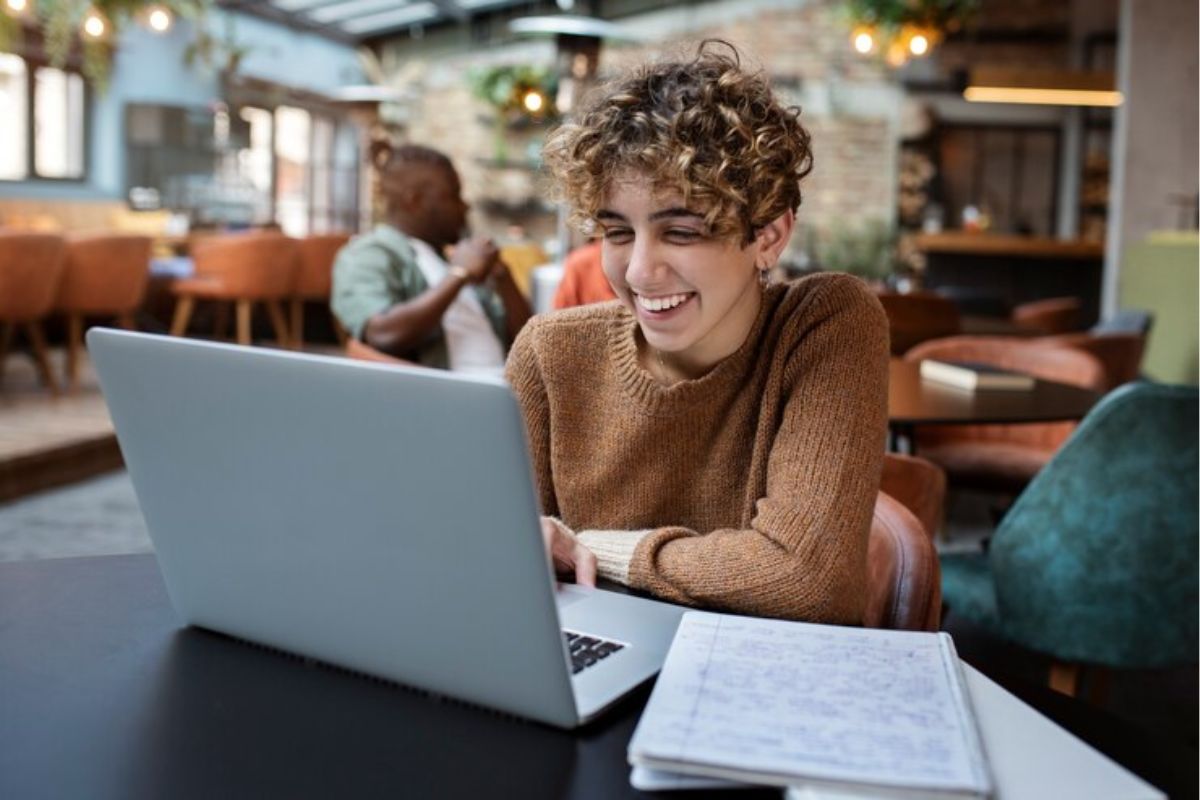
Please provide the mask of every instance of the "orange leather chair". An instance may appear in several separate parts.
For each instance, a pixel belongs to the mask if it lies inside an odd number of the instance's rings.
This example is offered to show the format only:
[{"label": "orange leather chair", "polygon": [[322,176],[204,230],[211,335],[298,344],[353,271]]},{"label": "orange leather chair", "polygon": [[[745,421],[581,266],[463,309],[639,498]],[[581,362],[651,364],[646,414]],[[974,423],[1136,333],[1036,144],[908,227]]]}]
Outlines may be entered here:
[{"label": "orange leather chair", "polygon": [[880,492],[877,497],[868,544],[868,593],[864,621],[865,627],[926,631],[937,631],[940,625],[941,597],[940,565],[932,538],[919,519],[900,502],[884,492]]},{"label": "orange leather chair", "polygon": [[1101,362],[1105,370],[1105,391],[1138,379],[1147,338],[1143,334],[1119,333],[1101,334],[1086,332],[1035,338],[1034,343],[1057,347],[1069,347],[1089,352]]},{"label": "orange leather chair", "polygon": [[[351,239],[348,234],[311,235],[298,242],[299,263],[296,276],[296,282],[290,305],[290,330],[293,346],[298,349],[303,346],[303,314],[305,301],[321,301],[327,308],[332,288],[332,270],[336,253]],[[347,334],[334,317],[334,331],[344,345]]]},{"label": "orange leather chair", "polygon": [[1082,308],[1080,299],[1075,297],[1059,297],[1028,302],[1018,305],[1012,310],[1011,319],[1018,326],[1040,333],[1050,335],[1081,330]]},{"label": "orange leather chair", "polygon": [[916,345],[927,340],[959,334],[962,330],[961,316],[954,301],[931,292],[917,292],[906,294],[887,291],[877,294],[888,318],[892,355],[901,355]]},{"label": "orange leather chair", "polygon": [[65,265],[65,241],[57,235],[0,232],[0,380],[15,329],[19,325],[28,339],[42,382],[55,394],[59,391],[51,369],[41,321],[52,309]]},{"label": "orange leather chair", "polygon": [[[915,430],[917,453],[944,468],[952,485],[1019,492],[1050,458],[1077,425],[1072,422],[1012,425],[922,425]],[[917,361],[927,358],[943,360],[977,362],[1032,375],[1038,378],[1103,391],[1106,380],[1104,367],[1096,357],[1080,349],[1042,344],[1012,337],[958,336],[926,342],[912,349],[904,356],[905,360]]]},{"label": "orange leather chair", "polygon": [[936,536],[942,525],[947,484],[945,472],[935,464],[921,457],[887,452],[884,459],[880,490],[901,503],[918,518],[930,536]]},{"label": "orange leather chair", "polygon": [[126,235],[98,235],[72,238],[67,241],[65,268],[54,309],[66,315],[68,323],[66,377],[68,387],[76,384],[80,352],[84,348],[83,331],[84,316],[101,316],[115,317],[119,325],[130,330],[135,329],[134,315],[143,302],[148,282],[152,239],[146,236]]},{"label": "orange leather chair", "polygon": [[196,301],[202,300],[235,303],[237,340],[242,345],[251,345],[251,315],[255,303],[263,303],[267,309],[278,343],[285,348],[290,345],[282,304],[292,295],[298,263],[296,241],[276,232],[256,232],[218,236],[198,242],[193,253],[195,268],[194,278],[177,281],[171,288],[177,299],[171,334],[177,336],[185,335]]}]

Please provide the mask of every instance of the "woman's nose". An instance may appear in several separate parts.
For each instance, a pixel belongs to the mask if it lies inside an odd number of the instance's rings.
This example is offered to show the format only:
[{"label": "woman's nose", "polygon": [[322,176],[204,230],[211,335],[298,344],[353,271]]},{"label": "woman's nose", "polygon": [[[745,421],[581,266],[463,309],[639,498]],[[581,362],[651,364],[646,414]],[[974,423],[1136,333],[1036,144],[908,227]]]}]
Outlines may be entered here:
[{"label": "woman's nose", "polygon": [[626,266],[625,276],[627,284],[633,287],[646,288],[653,285],[655,277],[658,271],[657,254],[651,243],[643,239],[636,240],[630,249],[628,262]]}]

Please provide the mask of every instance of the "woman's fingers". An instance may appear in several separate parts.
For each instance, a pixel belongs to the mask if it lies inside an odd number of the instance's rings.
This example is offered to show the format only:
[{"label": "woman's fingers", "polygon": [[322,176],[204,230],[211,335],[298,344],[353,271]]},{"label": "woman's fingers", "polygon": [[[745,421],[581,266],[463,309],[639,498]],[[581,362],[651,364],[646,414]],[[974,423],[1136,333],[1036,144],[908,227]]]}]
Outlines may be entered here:
[{"label": "woman's fingers", "polygon": [[566,526],[551,518],[543,517],[541,521],[541,529],[546,550],[553,564],[556,573],[560,576],[574,574],[576,583],[594,587],[596,578],[596,559],[594,554],[580,542]]},{"label": "woman's fingers", "polygon": [[597,561],[596,556],[584,545],[576,540],[574,545],[573,556],[574,568],[576,583],[582,585],[594,587],[596,583]]}]

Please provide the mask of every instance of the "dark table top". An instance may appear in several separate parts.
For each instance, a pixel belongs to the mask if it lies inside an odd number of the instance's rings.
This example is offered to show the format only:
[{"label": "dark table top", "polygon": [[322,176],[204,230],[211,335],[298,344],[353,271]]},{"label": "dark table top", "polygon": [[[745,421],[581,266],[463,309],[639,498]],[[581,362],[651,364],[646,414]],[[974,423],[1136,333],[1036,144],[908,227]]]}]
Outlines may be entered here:
[{"label": "dark table top", "polygon": [[919,363],[892,358],[889,367],[889,389],[888,406],[889,422],[893,427],[922,424],[1022,423],[1080,420],[1102,396],[1100,392],[1038,379],[1033,389],[1028,391],[964,390],[924,380],[920,377]]},{"label": "dark table top", "polygon": [[[174,798],[387,796],[429,797],[616,798],[643,796],[629,786],[625,749],[650,690],[644,686],[595,723],[577,732],[564,732],[441,699],[194,628],[181,628],[169,603],[153,555],[50,560],[0,564],[0,797]],[[1087,739],[1116,759],[1138,738],[1100,713],[1065,698],[1050,698],[1060,705],[1049,714]],[[1039,708],[1046,690],[1022,695]],[[737,797],[777,796],[777,792],[758,790]],[[729,791],[708,794],[729,799]]]}]

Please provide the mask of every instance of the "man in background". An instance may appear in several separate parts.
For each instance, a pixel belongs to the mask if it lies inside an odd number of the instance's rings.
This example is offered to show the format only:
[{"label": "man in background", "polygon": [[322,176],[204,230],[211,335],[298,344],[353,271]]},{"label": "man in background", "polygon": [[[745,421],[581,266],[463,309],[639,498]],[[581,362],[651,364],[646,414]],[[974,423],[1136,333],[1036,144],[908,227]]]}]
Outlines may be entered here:
[{"label": "man in background", "polygon": [[468,205],[462,198],[459,178],[447,156],[435,150],[417,145],[406,145],[379,153],[381,191],[385,202],[385,221],[345,246],[335,259],[331,305],[333,312],[352,337],[379,351],[430,367],[502,375],[507,348],[531,314],[529,304],[516,286],[493,241],[483,237],[459,238],[465,229]]}]

